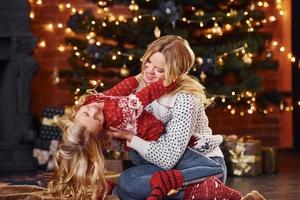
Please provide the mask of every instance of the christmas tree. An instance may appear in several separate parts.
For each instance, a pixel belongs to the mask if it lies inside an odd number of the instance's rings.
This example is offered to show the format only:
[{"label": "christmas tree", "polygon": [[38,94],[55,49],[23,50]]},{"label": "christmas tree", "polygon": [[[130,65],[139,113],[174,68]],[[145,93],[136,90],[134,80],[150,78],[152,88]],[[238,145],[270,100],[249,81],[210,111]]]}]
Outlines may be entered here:
[{"label": "christmas tree", "polygon": [[68,26],[76,33],[74,37],[67,37],[65,42],[74,48],[69,59],[72,69],[65,71],[60,71],[60,76],[65,77],[76,97],[86,92],[88,88],[100,85],[97,89],[100,91],[109,88],[124,77],[137,74],[141,64],[140,59],[149,43],[163,35],[172,34],[181,36],[188,40],[196,56],[196,61],[190,73],[197,78],[206,87],[208,95],[215,100],[216,104],[228,107],[235,106],[250,114],[257,111],[266,113],[268,104],[276,104],[283,110],[285,105],[284,99],[285,93],[274,90],[268,91],[262,90],[261,78],[257,72],[263,70],[277,70],[278,64],[269,48],[272,42],[272,34],[262,30],[264,24],[275,20],[271,17],[266,17],[263,8],[262,3],[251,0],[204,0],[200,1],[190,0],[167,0],[163,1],[155,0],[138,0],[132,1],[121,0],[91,1],[96,4],[93,9],[77,12],[69,17]]}]

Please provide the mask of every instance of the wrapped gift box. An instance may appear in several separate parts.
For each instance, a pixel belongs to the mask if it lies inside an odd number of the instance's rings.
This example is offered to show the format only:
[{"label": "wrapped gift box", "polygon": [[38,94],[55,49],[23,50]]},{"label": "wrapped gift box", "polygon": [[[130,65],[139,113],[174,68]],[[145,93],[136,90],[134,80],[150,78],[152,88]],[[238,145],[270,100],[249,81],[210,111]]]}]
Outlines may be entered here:
[{"label": "wrapped gift box", "polygon": [[225,140],[225,145],[228,157],[228,168],[229,174],[237,176],[256,176],[262,174],[262,152],[261,141],[259,140],[255,140],[251,137],[242,137],[242,138],[235,140]]},{"label": "wrapped gift box", "polygon": [[264,147],[262,148],[263,162],[263,171],[265,174],[269,174],[274,173],[277,171],[278,161],[278,149],[275,147]]}]

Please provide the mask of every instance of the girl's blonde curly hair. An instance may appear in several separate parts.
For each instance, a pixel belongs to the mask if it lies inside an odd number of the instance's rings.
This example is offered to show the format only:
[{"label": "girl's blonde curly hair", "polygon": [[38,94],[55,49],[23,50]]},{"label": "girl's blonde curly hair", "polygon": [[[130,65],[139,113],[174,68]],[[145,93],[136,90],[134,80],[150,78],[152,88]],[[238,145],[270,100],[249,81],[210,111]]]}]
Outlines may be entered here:
[{"label": "girl's blonde curly hair", "polygon": [[105,160],[101,149],[109,142],[107,134],[103,133],[97,135],[89,133],[83,125],[74,122],[74,117],[76,113],[83,104],[87,95],[80,97],[77,105],[73,106],[72,112],[58,119],[58,126],[63,130],[62,139],[56,155],[55,169],[52,181],[48,184],[48,189],[53,196],[63,199],[96,199],[97,195],[102,194],[103,198],[106,193],[106,182],[104,172]]}]

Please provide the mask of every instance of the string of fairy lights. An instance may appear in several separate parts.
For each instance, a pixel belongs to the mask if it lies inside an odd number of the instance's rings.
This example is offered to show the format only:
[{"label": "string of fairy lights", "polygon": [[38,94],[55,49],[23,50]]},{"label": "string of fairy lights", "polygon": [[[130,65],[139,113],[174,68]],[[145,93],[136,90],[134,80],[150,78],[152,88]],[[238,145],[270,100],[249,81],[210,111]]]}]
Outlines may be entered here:
[{"label": "string of fairy lights", "polygon": [[[220,99],[227,109],[232,114],[238,114],[243,117],[247,114],[252,114],[258,111],[256,104],[256,92],[247,91],[238,94],[234,91],[232,91],[231,96],[219,95],[213,95],[212,100]],[[105,27],[111,25],[117,26],[121,23],[126,23],[132,20],[132,22],[137,23],[145,17],[150,17],[154,23],[156,21],[156,17],[148,14],[146,15],[134,15],[134,13],[139,10],[139,6],[132,0],[128,8],[128,9],[133,15],[127,16],[114,14],[107,5],[107,1],[99,1],[98,3],[100,7],[97,8],[96,13],[104,17],[108,23],[103,22],[100,26]],[[239,22],[233,25],[228,23],[220,26],[222,19],[214,16],[209,19],[209,20],[213,21],[213,27],[206,27],[206,21],[202,21],[192,20],[185,17],[178,19],[184,23],[199,25],[200,28],[205,28],[202,32],[208,40],[217,37],[222,37],[227,32],[232,31],[237,27],[241,27],[243,24]],[[62,22],[54,23],[50,21],[42,25],[45,31],[55,34],[59,30],[63,30],[66,36],[75,36],[75,33],[71,29],[66,26],[66,22]],[[259,21],[255,21],[253,18],[249,17],[245,20],[248,32],[253,32],[255,28],[263,24],[269,23],[273,23],[278,20],[276,16],[271,15]],[[272,50],[278,51],[292,63],[296,61],[295,56],[282,44],[281,44],[276,40],[272,40],[269,48]],[[65,3],[57,3],[57,9],[61,12],[67,12],[71,14],[79,13],[83,15],[84,9],[75,8],[69,1]],[[243,55],[243,61],[251,65],[254,55],[247,51],[248,44],[246,42],[245,44],[233,50],[235,53]],[[247,17],[251,11],[258,9],[266,9],[270,7],[269,3],[266,1],[256,1],[250,6],[249,11],[243,11],[243,15]],[[39,16],[35,15],[40,7],[44,6],[43,0],[29,0],[29,2],[33,8],[28,16],[33,20]],[[101,46],[104,40],[100,38],[93,32],[88,32],[90,33],[79,37],[84,37],[88,43]],[[77,47],[71,47],[62,43],[56,46],[57,51],[62,53],[66,51],[74,50],[77,57],[80,59],[81,55]],[[235,107],[226,101],[235,97],[236,98],[236,101],[247,100],[248,107],[242,110]],[[113,61],[121,57],[126,57],[129,62],[133,60],[135,55],[131,55],[120,51],[118,51],[110,56]],[[281,0],[276,0],[275,3],[279,18],[285,15],[285,11]],[[294,111],[294,105],[285,105],[282,103],[279,108],[282,111]],[[42,49],[47,47],[48,43],[45,38],[39,38],[38,47]],[[89,80],[90,84],[94,87],[100,85],[100,87],[104,87],[104,83],[99,80]],[[56,66],[53,75],[53,83],[55,84],[59,82],[58,70]],[[227,18],[238,16],[238,11],[231,9],[226,15]],[[130,75],[125,63],[119,72],[124,76]],[[218,65],[223,65],[223,58],[227,56],[227,52],[217,57]],[[266,109],[259,111],[265,114],[273,112],[277,109],[271,106]],[[197,16],[201,16],[205,15],[205,12],[192,7],[193,12]],[[160,37],[161,31],[159,27],[155,26],[153,33],[157,38]],[[85,63],[84,67],[96,70],[96,66],[88,63]],[[203,58],[198,56],[196,60],[200,66],[203,62]],[[80,89],[78,87],[74,93],[76,102]],[[203,82],[206,77],[205,73],[201,72],[200,78]],[[91,26],[95,25],[96,21],[91,21]],[[295,104],[300,107],[300,100]],[[150,0],[146,0],[148,3]]]}]

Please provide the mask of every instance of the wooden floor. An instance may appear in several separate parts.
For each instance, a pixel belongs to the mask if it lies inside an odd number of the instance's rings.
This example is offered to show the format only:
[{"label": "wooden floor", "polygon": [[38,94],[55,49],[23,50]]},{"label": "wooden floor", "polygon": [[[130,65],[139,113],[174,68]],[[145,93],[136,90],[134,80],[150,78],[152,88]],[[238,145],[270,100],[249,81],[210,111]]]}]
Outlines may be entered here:
[{"label": "wooden floor", "polygon": [[256,190],[263,194],[267,200],[300,200],[300,153],[296,153],[289,151],[279,151],[279,163],[278,172],[275,174],[267,175],[263,175],[256,177],[228,177],[227,185],[236,189],[240,191],[244,194],[252,190]]},{"label": "wooden floor", "polygon": [[[263,175],[256,177],[228,177],[227,185],[241,191],[243,195],[252,190],[257,190],[264,195],[267,200],[300,200],[300,153],[296,153],[289,151],[279,151],[279,163],[278,172],[275,174],[267,175]],[[27,172],[25,173],[4,173],[0,174],[0,184],[3,183],[20,184],[43,185],[43,179],[42,172]]]}]

